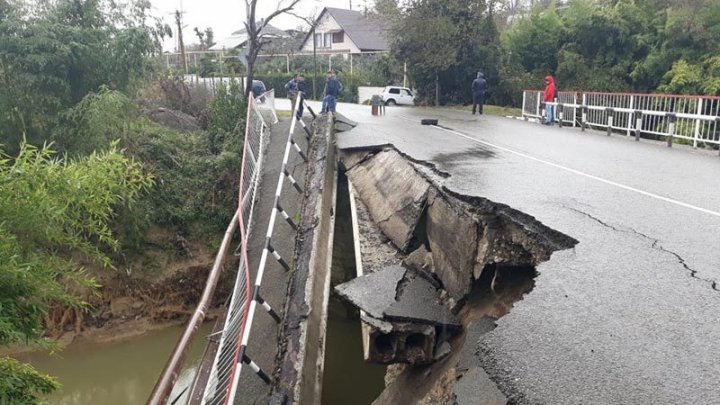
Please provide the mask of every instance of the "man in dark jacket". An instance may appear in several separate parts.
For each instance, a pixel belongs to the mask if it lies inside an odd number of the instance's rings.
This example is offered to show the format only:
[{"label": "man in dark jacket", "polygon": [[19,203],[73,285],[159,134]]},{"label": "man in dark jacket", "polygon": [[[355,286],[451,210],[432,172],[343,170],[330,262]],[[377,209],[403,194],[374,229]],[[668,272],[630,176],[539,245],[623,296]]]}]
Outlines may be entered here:
[{"label": "man in dark jacket", "polygon": [[342,84],[338,81],[333,71],[331,70],[327,72],[326,83],[324,91],[324,96],[322,106],[322,112],[336,112],[336,100],[343,88]]},{"label": "man in dark jacket", "polygon": [[303,112],[303,102],[305,90],[305,84],[303,75],[297,73],[293,79],[292,79],[284,86],[287,91],[287,96],[291,103],[291,109],[294,108],[295,104],[298,94],[300,94],[299,105],[297,111],[297,119],[301,119]]},{"label": "man in dark jacket", "polygon": [[477,77],[472,83],[472,89],[473,107],[472,114],[474,115],[476,111],[476,107],[480,106],[479,107],[479,114],[482,115],[483,113],[483,106],[487,89],[487,82],[482,72],[478,72]]}]

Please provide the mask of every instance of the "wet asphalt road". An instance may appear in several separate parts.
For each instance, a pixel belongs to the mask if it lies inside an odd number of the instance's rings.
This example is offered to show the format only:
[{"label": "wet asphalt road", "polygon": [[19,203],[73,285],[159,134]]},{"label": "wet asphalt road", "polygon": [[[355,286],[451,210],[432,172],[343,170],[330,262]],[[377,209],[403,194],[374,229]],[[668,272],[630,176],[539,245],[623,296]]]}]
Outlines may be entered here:
[{"label": "wet asphalt road", "polygon": [[[570,128],[559,129],[500,117],[475,117],[464,111],[389,107],[385,117],[372,117],[368,106],[339,104],[338,110],[360,124],[355,130],[337,135],[340,148],[390,143],[413,158],[433,162],[452,176],[444,184],[456,192],[485,197],[535,216],[539,221],[580,241],[574,249],[555,253],[549,261],[539,265],[535,289],[514,307],[510,314],[500,319],[496,329],[477,342],[482,364],[506,395],[522,403],[569,404],[720,404],[720,294],[714,282],[720,281],[720,159],[717,154],[680,147],[669,149],[662,144],[644,140],[638,143],[619,134],[608,138],[604,133]],[[434,117],[453,131],[419,125],[420,118]]]}]

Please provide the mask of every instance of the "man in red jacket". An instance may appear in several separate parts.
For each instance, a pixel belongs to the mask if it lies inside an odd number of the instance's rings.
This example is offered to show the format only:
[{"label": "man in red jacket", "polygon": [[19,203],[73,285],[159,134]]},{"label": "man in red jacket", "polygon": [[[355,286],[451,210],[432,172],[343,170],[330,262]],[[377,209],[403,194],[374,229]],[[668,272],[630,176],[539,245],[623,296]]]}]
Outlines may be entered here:
[{"label": "man in red jacket", "polygon": [[[555,102],[556,97],[557,93],[553,77],[549,75],[545,77],[546,86],[544,92],[544,96],[543,101],[547,103],[548,102]],[[553,125],[554,121],[554,106],[546,104],[545,108],[546,114],[546,120],[543,124],[549,125]]]}]

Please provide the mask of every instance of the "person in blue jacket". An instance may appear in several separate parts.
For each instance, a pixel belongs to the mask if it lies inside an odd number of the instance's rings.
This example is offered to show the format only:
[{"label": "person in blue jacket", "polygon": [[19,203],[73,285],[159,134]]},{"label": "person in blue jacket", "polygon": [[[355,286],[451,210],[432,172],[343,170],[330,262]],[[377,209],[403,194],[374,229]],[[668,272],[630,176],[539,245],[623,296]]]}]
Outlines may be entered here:
[{"label": "person in blue jacket", "polygon": [[331,112],[336,112],[336,107],[337,97],[339,97],[340,93],[343,89],[343,85],[338,81],[334,71],[330,70],[327,72],[326,83],[324,93],[322,108],[322,113]]}]

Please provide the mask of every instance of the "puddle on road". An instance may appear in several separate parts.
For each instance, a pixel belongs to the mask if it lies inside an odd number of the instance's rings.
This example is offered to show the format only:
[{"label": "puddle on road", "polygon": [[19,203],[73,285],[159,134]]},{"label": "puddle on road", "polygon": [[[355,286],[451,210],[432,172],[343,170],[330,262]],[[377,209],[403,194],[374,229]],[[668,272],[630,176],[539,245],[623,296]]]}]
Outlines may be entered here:
[{"label": "puddle on road", "polygon": [[472,148],[460,152],[450,153],[442,153],[435,155],[432,159],[434,162],[444,164],[444,165],[455,166],[466,160],[473,159],[493,159],[496,155],[496,151],[481,145],[477,145]]}]

